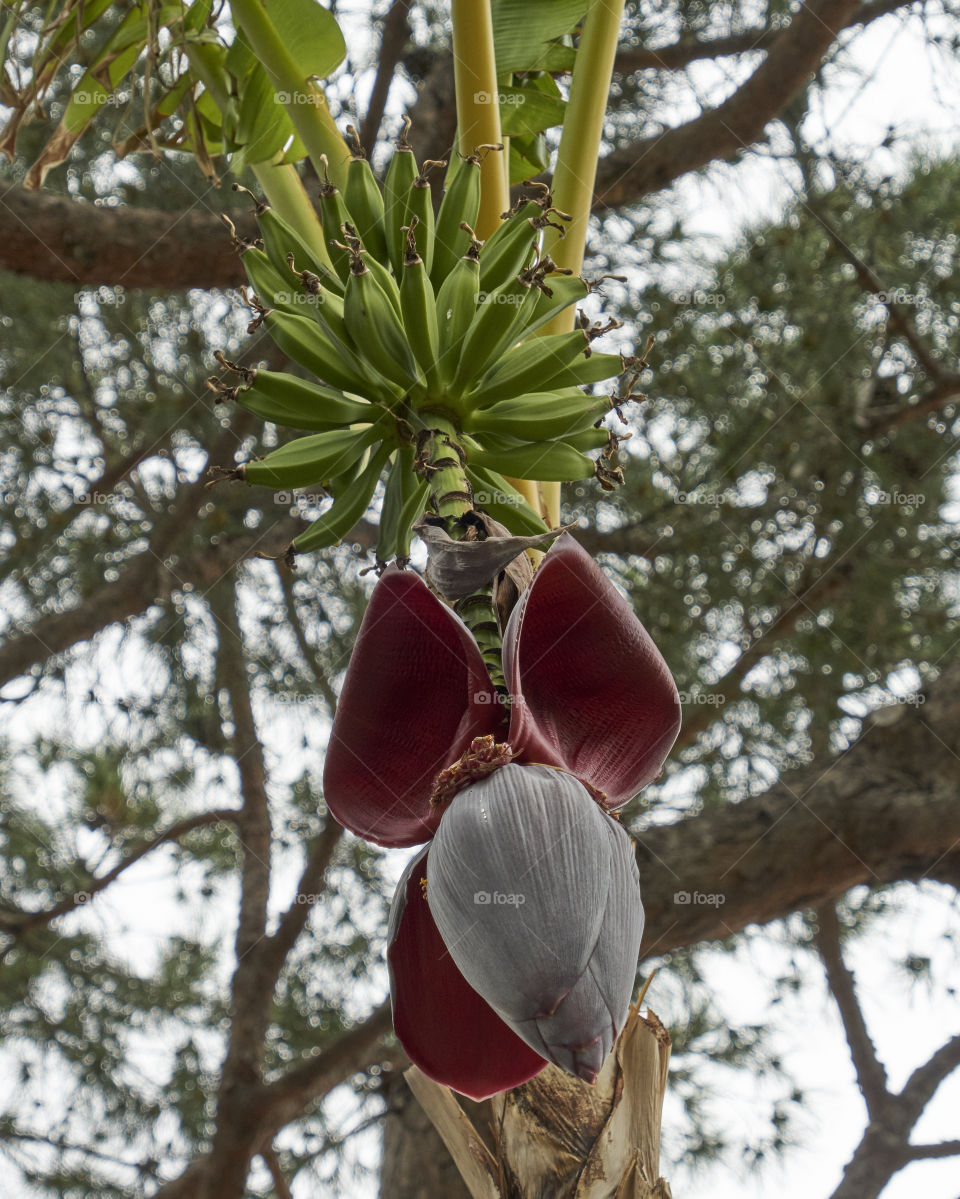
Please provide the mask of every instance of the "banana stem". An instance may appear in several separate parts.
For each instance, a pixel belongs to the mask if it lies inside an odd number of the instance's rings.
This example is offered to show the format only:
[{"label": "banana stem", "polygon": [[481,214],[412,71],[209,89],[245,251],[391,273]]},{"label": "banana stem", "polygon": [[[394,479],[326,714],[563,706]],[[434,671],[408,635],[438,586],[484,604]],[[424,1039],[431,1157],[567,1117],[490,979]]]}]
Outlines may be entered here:
[{"label": "banana stem", "polygon": [[319,216],[313,206],[295,166],[291,163],[264,163],[252,165],[253,173],[260,184],[271,207],[302,236],[307,244],[329,268],[333,269]]},{"label": "banana stem", "polygon": [[[251,169],[263,189],[268,202],[286,222],[294,228],[325,263],[332,266],[318,215],[312,205],[293,163],[262,163],[252,164]],[[191,69],[225,118],[232,100],[223,85],[223,79],[209,59],[213,46],[188,43],[185,48]]]},{"label": "banana stem", "polygon": [[[496,68],[490,0],[452,0],[453,49],[459,152],[467,156],[479,145],[502,143],[499,102],[499,87]],[[485,154],[481,166],[481,204],[476,226],[477,236],[482,240],[490,236],[500,223],[501,215],[510,205],[506,146],[503,152]]]},{"label": "banana stem", "polygon": [[[562,239],[550,226],[545,231],[544,253],[550,255],[558,266],[570,268],[577,273],[581,271],[594,192],[598,155],[624,4],[624,0],[591,0],[586,15],[577,53],[552,186],[554,201],[557,207],[571,216]],[[563,314],[542,331],[556,332],[572,326],[573,311]]]},{"label": "banana stem", "polygon": [[305,77],[273,25],[260,0],[231,0],[231,10],[235,20],[246,36],[255,54],[266,70],[278,92],[287,94],[286,109],[318,174],[323,175],[321,156],[327,155],[329,178],[341,191],[345,183],[347,165],[351,155],[332,117],[322,87]]},{"label": "banana stem", "polygon": [[[560,267],[569,268],[579,274],[582,268],[595,184],[598,155],[625,0],[591,0],[580,39],[552,185],[556,207],[572,216],[562,240],[550,226],[545,230],[544,249]],[[560,524],[560,484],[556,482],[541,483],[545,519],[553,528]],[[573,330],[574,312],[572,307],[538,330],[540,336]]]},{"label": "banana stem", "polygon": [[[422,433],[423,443],[420,460],[429,485],[431,505],[435,513],[444,519],[444,528],[450,537],[463,537],[463,528],[457,524],[458,519],[473,510],[472,490],[464,469],[465,456],[458,442],[454,426],[431,416],[432,427]],[[459,600],[452,606],[470,630],[478,645],[494,685],[505,694],[507,690],[502,670],[502,643],[491,589],[488,585]]]}]

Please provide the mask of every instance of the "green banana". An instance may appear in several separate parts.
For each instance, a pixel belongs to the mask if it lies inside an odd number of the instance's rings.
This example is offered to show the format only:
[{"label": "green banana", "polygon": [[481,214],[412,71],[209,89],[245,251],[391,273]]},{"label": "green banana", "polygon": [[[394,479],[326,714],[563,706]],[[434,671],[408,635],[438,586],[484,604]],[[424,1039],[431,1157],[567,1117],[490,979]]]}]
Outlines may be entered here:
[{"label": "green banana", "polygon": [[492,434],[478,434],[476,439],[465,437],[468,461],[471,465],[505,472],[514,478],[547,481],[575,481],[594,476],[594,461],[584,454],[561,441],[528,442]]},{"label": "green banana", "polygon": [[397,316],[402,319],[402,310],[398,283],[391,271],[372,255],[364,250],[364,261],[378,283],[390,301]]},{"label": "green banana", "polygon": [[258,369],[248,372],[248,386],[236,390],[234,397],[237,403],[265,419],[282,426],[319,431],[361,423],[375,423],[388,415],[385,410],[357,397],[347,395],[337,389],[313,383],[288,373]]},{"label": "green banana", "polygon": [[542,289],[537,297],[531,318],[525,327],[525,336],[529,336],[573,304],[582,301],[590,292],[590,286],[579,276],[554,274],[549,277],[548,289]]},{"label": "green banana", "polygon": [[[573,386],[602,379],[622,372],[622,364],[618,355],[593,355],[586,357],[589,348],[583,330],[577,330],[530,339],[508,350],[469,393],[467,402],[472,406],[482,406],[531,391]],[[591,362],[594,357],[599,360],[582,379],[576,375],[576,369]],[[606,371],[609,359],[616,359],[616,366]],[[607,372],[593,378],[589,377],[598,370]]]},{"label": "green banana", "polygon": [[409,558],[412,535],[412,527],[424,513],[429,497],[429,483],[423,479],[417,479],[414,475],[415,485],[406,498],[401,509],[399,518],[396,551],[397,558],[404,560]]},{"label": "green banana", "polygon": [[376,377],[348,347],[327,336],[318,322],[309,317],[293,315],[274,308],[262,315],[263,322],[274,341],[285,354],[315,375],[320,381],[341,390],[390,402],[397,396],[386,380],[376,381]]},{"label": "green banana", "polygon": [[401,272],[405,252],[406,236],[403,228],[407,222],[406,213],[408,193],[419,173],[414,153],[407,140],[407,135],[410,125],[410,118],[404,117],[403,129],[397,140],[394,154],[387,168],[384,183],[384,226],[390,264],[397,277]]},{"label": "green banana", "polygon": [[524,311],[535,303],[538,283],[536,272],[532,269],[507,280],[485,296],[481,290],[475,317],[465,335],[457,368],[453,382],[454,389],[464,389],[476,379],[481,377],[520,337],[525,323]]},{"label": "green banana", "polygon": [[274,267],[282,276],[285,272],[287,256],[292,252],[302,268],[309,269],[321,277],[328,287],[337,282],[329,257],[322,245],[316,250],[268,204],[260,200],[249,190],[235,183],[232,190],[246,193],[254,203],[256,220],[264,245],[264,251]]},{"label": "green banana", "polygon": [[513,210],[503,215],[502,222],[484,243],[481,255],[481,290],[490,291],[502,281],[517,274],[531,264],[535,244],[539,243],[541,229],[549,221],[543,205],[549,202],[549,192],[540,199],[534,200],[528,199],[520,200]]},{"label": "green banana", "polygon": [[344,301],[341,295],[323,287],[320,278],[308,271],[297,271],[294,266],[294,259],[292,254],[287,257],[291,272],[298,278],[303,294],[303,300],[308,305],[309,311],[324,330],[327,336],[349,346],[350,340],[344,319]]},{"label": "green banana", "polygon": [[545,392],[532,393],[501,401],[470,414],[464,419],[464,427],[471,432],[494,432],[531,441],[561,438],[569,442],[569,436],[592,425],[610,411],[610,400],[605,396],[591,396],[577,388]]},{"label": "green banana", "polygon": [[415,216],[417,252],[423,260],[429,273],[432,269],[435,241],[435,220],[432,193],[428,178],[431,168],[443,164],[432,160],[426,160],[420,173],[414,181],[408,193],[405,214],[405,226],[413,225]]},{"label": "green banana", "polygon": [[320,213],[331,261],[335,272],[340,281],[345,284],[350,271],[350,249],[342,244],[342,227],[346,224],[353,224],[350,213],[339,190],[330,182],[326,172],[326,156],[321,156],[325,177],[319,192]]},{"label": "green banana", "polygon": [[345,321],[353,339],[366,359],[385,377],[406,390],[421,385],[423,381],[400,320],[390,300],[377,281],[359,252],[353,251],[351,270],[345,289],[344,310]]},{"label": "green banana", "polygon": [[445,386],[449,385],[456,373],[464,338],[476,315],[479,290],[479,243],[474,239],[465,255],[460,259],[441,286],[437,295],[438,347],[437,363],[440,377]]},{"label": "green banana", "polygon": [[347,130],[354,140],[356,148],[347,170],[344,198],[351,219],[366,250],[381,262],[387,262],[387,242],[384,229],[384,199],[371,167],[360,144],[357,132],[351,124]]},{"label": "green banana", "polygon": [[415,223],[407,229],[408,246],[404,262],[400,287],[401,314],[406,335],[414,355],[425,376],[428,391],[434,393],[439,391],[441,386],[437,372],[438,337],[437,305],[433,287],[424,263],[416,250]]},{"label": "green banana", "polygon": [[415,451],[412,445],[405,444],[400,446],[393,456],[385,487],[378,532],[377,557],[380,562],[387,562],[394,557],[405,559],[409,557],[410,544],[412,536],[412,526],[422,513],[426,504],[429,489],[425,480],[418,477],[414,472]]},{"label": "green banana", "polygon": [[258,460],[249,462],[239,468],[239,475],[248,482],[278,489],[323,485],[333,476],[344,471],[351,461],[356,460],[368,446],[382,437],[383,430],[375,425],[357,429],[352,428],[328,430],[297,439],[284,445]]},{"label": "green banana", "polygon": [[612,435],[610,430],[601,426],[577,430],[560,438],[566,444],[581,452],[586,452],[597,449],[608,448],[617,442],[611,442]]},{"label": "green banana", "polygon": [[400,515],[403,502],[404,474],[407,467],[403,450],[409,450],[410,454],[409,468],[412,472],[412,449],[408,447],[399,447],[389,464],[378,526],[378,534],[376,555],[378,562],[388,563],[397,553]]},{"label": "green banana", "polygon": [[293,540],[291,548],[295,554],[328,548],[340,542],[351,530],[361,518],[369,505],[384,466],[393,448],[391,444],[384,444],[372,456],[360,472],[341,490],[334,492],[333,506]]},{"label": "green banana", "polygon": [[296,289],[288,271],[285,279],[274,266],[271,259],[262,251],[255,247],[248,247],[242,252],[241,261],[250,284],[263,306],[280,309],[293,315],[305,315],[309,308],[306,296]]},{"label": "green banana", "polygon": [[362,255],[366,265],[390,301],[398,318],[402,318],[399,290],[398,283],[392,272],[365,249],[353,225],[348,222],[343,225],[342,233],[350,255]]},{"label": "green banana", "polygon": [[524,496],[496,471],[467,464],[466,473],[473,490],[475,504],[486,511],[515,535],[528,536],[547,531],[547,525],[530,505]]},{"label": "green banana", "polygon": [[439,207],[434,234],[434,254],[430,272],[431,283],[438,289],[457,262],[465,253],[470,243],[470,233],[464,226],[475,227],[479,212],[481,185],[481,157],[475,152],[458,163],[456,157],[452,155],[448,175],[448,182]]}]

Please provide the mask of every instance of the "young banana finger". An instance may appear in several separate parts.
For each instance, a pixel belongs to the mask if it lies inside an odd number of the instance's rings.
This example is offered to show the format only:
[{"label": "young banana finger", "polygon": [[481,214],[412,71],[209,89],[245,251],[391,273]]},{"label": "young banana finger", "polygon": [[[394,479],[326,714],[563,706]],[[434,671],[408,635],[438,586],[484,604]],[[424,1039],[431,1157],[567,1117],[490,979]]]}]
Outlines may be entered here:
[{"label": "young banana finger", "polygon": [[438,394],[441,388],[437,367],[438,347],[438,326],[436,296],[423,260],[417,253],[414,225],[407,228],[408,247],[403,267],[400,289],[401,312],[404,330],[415,358],[424,374],[428,392]]},{"label": "young banana finger", "polygon": [[403,227],[408,223],[406,214],[408,194],[419,172],[414,153],[407,139],[410,122],[409,118],[404,117],[403,129],[396,142],[394,154],[388,166],[384,182],[384,226],[390,264],[395,275],[400,276],[405,252],[406,236]]},{"label": "young banana finger", "polygon": [[474,501],[477,506],[486,511],[515,535],[534,535],[546,531],[548,526],[529,504],[525,497],[494,470],[467,465],[466,473],[474,493]]},{"label": "young banana finger", "polygon": [[369,162],[361,146],[356,129],[351,125],[346,128],[356,144],[348,169],[344,197],[345,204],[351,215],[351,219],[366,250],[381,262],[387,262],[387,242],[384,229],[384,199]]},{"label": "young banana finger", "polygon": [[479,292],[479,243],[474,238],[465,256],[459,260],[440,288],[436,300],[438,331],[438,370],[444,388],[450,385],[456,373],[464,338],[476,315]]},{"label": "young banana finger", "polygon": [[458,162],[456,154],[452,156],[448,170],[447,181],[437,217],[434,236],[434,253],[430,276],[433,287],[439,288],[459,259],[464,255],[470,243],[470,232],[464,226],[472,227],[476,225],[480,204],[481,176],[481,157],[476,152]]},{"label": "young banana finger", "polygon": [[375,425],[357,429],[336,429],[309,435],[290,442],[258,460],[249,462],[238,468],[238,476],[249,483],[281,489],[327,484],[332,477],[341,473],[357,460],[370,445],[382,437],[383,430]]},{"label": "young banana finger", "polygon": [[361,348],[364,356],[382,375],[406,390],[422,385],[423,379],[396,311],[359,252],[354,252],[345,292],[344,317],[354,343]]},{"label": "young banana finger", "polygon": [[391,444],[385,444],[374,453],[367,464],[343,490],[335,493],[333,506],[293,540],[291,548],[294,553],[303,553],[327,548],[340,542],[353,528],[364,514],[369,505],[384,466],[393,448]]},{"label": "young banana finger", "polygon": [[483,467],[509,474],[513,478],[546,481],[575,481],[593,477],[595,464],[589,457],[561,441],[526,442],[491,434],[477,434],[476,439],[465,437],[467,459],[471,466]]},{"label": "young banana finger", "polygon": [[308,381],[292,374],[261,369],[236,368],[221,358],[221,364],[240,372],[247,386],[229,388],[211,383],[214,390],[264,419],[285,427],[319,431],[345,427],[356,423],[370,424],[389,419],[389,410],[355,396],[350,396],[337,389]]},{"label": "young banana finger", "polygon": [[591,426],[610,410],[610,400],[605,396],[591,396],[576,388],[532,393],[501,401],[469,414],[464,421],[464,427],[471,432],[499,433],[531,441],[557,439],[569,440],[569,436]]}]

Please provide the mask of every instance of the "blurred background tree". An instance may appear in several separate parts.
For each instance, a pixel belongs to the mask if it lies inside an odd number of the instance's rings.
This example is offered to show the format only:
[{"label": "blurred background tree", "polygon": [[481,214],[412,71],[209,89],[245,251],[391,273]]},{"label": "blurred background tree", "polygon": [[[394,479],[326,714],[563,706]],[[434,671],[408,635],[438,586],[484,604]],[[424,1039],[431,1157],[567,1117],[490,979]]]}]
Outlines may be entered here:
[{"label": "blurred background tree", "polygon": [[[587,273],[626,275],[604,287],[624,324],[609,348],[652,340],[644,402],[627,407],[626,486],[612,497],[589,486],[566,488],[564,519],[625,589],[674,670],[685,704],[684,728],[665,775],[624,816],[636,838],[648,918],[642,976],[661,968],[648,999],[670,1024],[675,1048],[665,1131],[666,1171],[687,1194],[811,1192],[804,1149],[823,1135],[825,1087],[862,1097],[862,1130],[824,1163],[816,1193],[862,1199],[922,1177],[922,1162],[960,1152],[938,1123],[936,1089],[960,1063],[944,1014],[956,987],[956,888],[960,875],[957,522],[958,321],[955,141],[912,123],[853,139],[838,132],[846,108],[882,86],[908,87],[898,55],[926,53],[948,104],[960,31],[951,3],[680,3],[627,5]],[[205,471],[257,452],[277,437],[206,389],[214,353],[283,366],[268,342],[248,336],[233,287],[242,279],[218,214],[248,222],[247,207],[208,165],[170,149],[120,156],[152,86],[148,59],[37,192],[22,183],[64,110],[56,84],[4,167],[0,208],[0,419],[3,423],[0,690],[0,1148],[5,1195],[122,1196],[458,1196],[462,1184],[399,1076],[406,1061],[391,1035],[383,955],[386,908],[404,859],[347,837],[325,814],[320,783],[325,740],[370,579],[376,504],[343,547],[287,570],[272,561],[316,503],[225,483],[209,491]],[[379,167],[406,110],[419,157],[446,157],[455,134],[446,10],[397,0],[387,7],[338,9],[351,53],[328,90],[336,117],[356,122]],[[926,1016],[875,1051],[868,1002],[849,964]],[[6,105],[48,16],[41,6],[6,4]],[[114,4],[78,50],[79,64],[133,6]],[[796,1024],[824,1073],[817,1087],[789,1044]],[[827,1034],[839,1017],[853,1066]]]}]

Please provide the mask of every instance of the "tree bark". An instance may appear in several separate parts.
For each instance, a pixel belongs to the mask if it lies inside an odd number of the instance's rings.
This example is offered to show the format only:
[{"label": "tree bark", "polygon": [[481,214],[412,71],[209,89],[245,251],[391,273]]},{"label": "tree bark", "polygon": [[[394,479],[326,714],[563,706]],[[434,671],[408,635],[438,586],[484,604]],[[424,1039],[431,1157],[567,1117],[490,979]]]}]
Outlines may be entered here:
[{"label": "tree bark", "polygon": [[876,886],[900,880],[934,880],[960,886],[960,662],[953,661],[914,709],[902,705],[872,714],[855,744],[828,763],[818,761],[786,775],[764,794],[637,834],[637,854],[647,919],[641,954],[647,956],[731,935],[752,923],[764,923],[838,897],[857,884]]},{"label": "tree bark", "polygon": [[[247,279],[220,217],[216,195],[188,210],[167,212],[154,209],[122,207],[106,208],[65,196],[12,186],[0,198],[0,269],[48,281],[169,290],[236,286]],[[240,237],[257,237],[255,221],[249,213],[231,213]]]},{"label": "tree bark", "polygon": [[[415,1099],[402,1075],[398,1073],[391,1081],[383,1130],[383,1162],[379,1193],[380,1199],[432,1199],[438,1195],[448,1199],[470,1199],[469,1193],[449,1153],[420,1103]],[[478,1132],[489,1122],[489,1103],[474,1104],[462,1099],[463,1106],[471,1108],[470,1118]]]}]

